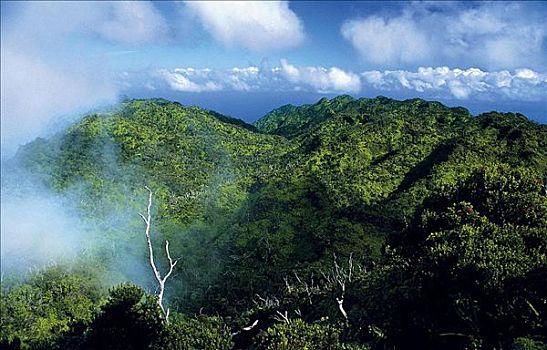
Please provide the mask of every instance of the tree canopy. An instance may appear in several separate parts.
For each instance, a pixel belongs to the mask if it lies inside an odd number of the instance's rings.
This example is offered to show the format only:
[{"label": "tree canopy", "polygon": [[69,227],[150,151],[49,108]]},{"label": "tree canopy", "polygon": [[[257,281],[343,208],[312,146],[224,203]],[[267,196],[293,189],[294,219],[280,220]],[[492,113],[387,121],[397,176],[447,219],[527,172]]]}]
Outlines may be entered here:
[{"label": "tree canopy", "polygon": [[[21,147],[15,158],[4,163],[3,192],[32,197],[35,182],[60,196],[78,216],[87,222],[97,241],[74,267],[56,266],[40,270],[15,283],[2,282],[2,348],[25,349],[223,349],[238,348],[261,349],[545,349],[547,329],[547,126],[531,122],[521,114],[492,112],[473,117],[467,110],[418,99],[399,101],[383,97],[358,99],[342,96],[303,106],[284,106],[271,112],[252,125],[215,112],[160,99],[126,101],[114,110],[88,115],[64,131]],[[153,233],[160,244],[168,238],[172,256],[181,259],[166,289],[166,299],[173,313],[167,324],[155,300],[151,273],[137,282],[120,268],[121,279],[132,284],[110,285],[107,277],[126,253],[146,263],[146,248],[138,215],[148,194],[145,185],[154,192]]]}]

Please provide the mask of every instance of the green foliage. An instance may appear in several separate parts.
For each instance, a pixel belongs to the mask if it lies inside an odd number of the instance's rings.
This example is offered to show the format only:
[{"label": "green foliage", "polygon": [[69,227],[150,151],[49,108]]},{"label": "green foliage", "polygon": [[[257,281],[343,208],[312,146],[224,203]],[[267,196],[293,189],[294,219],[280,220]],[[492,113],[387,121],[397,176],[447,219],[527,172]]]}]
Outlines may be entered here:
[{"label": "green foliage", "polygon": [[2,293],[2,299],[0,305],[0,316],[2,329],[1,340],[3,344],[11,344],[13,348],[28,349],[62,349],[75,338],[81,337],[83,330],[91,321],[95,315],[99,298],[96,281],[83,275],[71,273],[60,267],[52,267],[31,276],[27,283],[10,289]]},{"label": "green foliage", "polygon": [[[74,202],[79,213],[95,224],[103,240],[114,243],[110,251],[100,251],[105,264],[123,248],[145,259],[133,240],[143,227],[134,213],[142,210],[145,184],[154,190],[154,233],[160,242],[170,239],[172,256],[183,258],[166,291],[172,308],[191,315],[202,311],[223,317],[200,316],[196,318],[173,312],[171,324],[164,323],[154,298],[133,285],[114,289],[105,303],[75,276],[58,281],[52,276],[11,288],[2,297],[2,345],[25,348],[78,348],[83,341],[88,348],[137,348],[226,349],[240,345],[228,330],[260,318],[255,345],[261,349],[347,349],[350,343],[379,349],[446,348],[541,348],[547,333],[547,235],[547,127],[529,121],[520,114],[491,112],[474,118],[468,111],[418,99],[398,101],[383,97],[360,99],[343,96],[299,107],[288,105],[273,111],[252,125],[214,112],[159,99],[126,101],[116,110],[87,116],[67,130],[48,139],[38,139],[20,149],[1,185],[24,196],[20,180],[26,173]],[[350,256],[356,270],[343,286],[333,276],[333,259],[339,268],[347,269]],[[280,310],[298,310],[301,320],[272,325],[272,317]],[[336,301],[343,293],[348,319],[342,318]],[[132,216],[122,231],[111,218],[125,219],[129,212]],[[258,301],[270,300],[267,308]]]},{"label": "green foliage", "polygon": [[[361,300],[368,300],[360,307],[362,320],[380,327],[388,339],[399,347],[427,344],[433,346],[502,347],[510,345],[513,339],[530,334],[541,335],[547,332],[545,318],[547,295],[544,282],[547,278],[547,226],[544,215],[547,202],[543,183],[535,173],[523,169],[500,166],[479,171],[451,189],[438,194],[426,202],[420,213],[401,237],[392,237],[387,263],[365,279],[357,296]],[[382,295],[378,294],[376,288],[382,288]],[[389,305],[387,309],[379,306],[383,303]]]},{"label": "green foliage", "polygon": [[151,349],[164,350],[162,349],[185,350],[224,350],[231,349],[233,344],[232,341],[230,331],[220,318],[216,317],[201,316],[193,318],[180,314],[176,313],[171,315],[163,333],[153,345]]},{"label": "green foliage", "polygon": [[170,323],[166,323],[160,310],[155,297],[146,293],[139,287],[127,284],[111,289],[108,298],[100,298],[97,293],[98,281],[84,279],[79,275],[69,274],[58,266],[38,273],[22,285],[9,290],[3,297],[0,310],[2,330],[0,342],[2,349],[158,349],[230,349],[232,345],[231,334],[226,326],[220,318],[203,316],[193,318],[174,312],[170,317]]},{"label": "green foliage", "polygon": [[286,105],[272,111],[267,114],[255,123],[256,128],[262,132],[280,135],[290,138],[304,133],[310,129],[338,113],[346,107],[348,102],[354,101],[352,97],[347,95],[343,95],[333,99],[322,98],[318,103],[310,105],[306,105],[298,107],[291,105]]},{"label": "green foliage", "polygon": [[547,345],[545,343],[538,341],[534,341],[533,339],[525,338],[517,338],[511,347],[511,350],[543,350],[547,349]]},{"label": "green foliage", "polygon": [[369,347],[346,344],[340,341],[341,333],[341,329],[328,324],[322,324],[318,323],[312,324],[308,324],[300,319],[290,320],[290,323],[279,323],[274,325],[261,333],[257,336],[256,347],[257,350],[312,350],[316,349],[335,350],[364,350]]},{"label": "green foliage", "polygon": [[122,285],[111,290],[107,301],[101,308],[101,312],[93,321],[87,332],[84,349],[144,349],[149,348],[162,333],[164,320],[162,314],[155,297],[147,294],[139,287],[132,285]]}]

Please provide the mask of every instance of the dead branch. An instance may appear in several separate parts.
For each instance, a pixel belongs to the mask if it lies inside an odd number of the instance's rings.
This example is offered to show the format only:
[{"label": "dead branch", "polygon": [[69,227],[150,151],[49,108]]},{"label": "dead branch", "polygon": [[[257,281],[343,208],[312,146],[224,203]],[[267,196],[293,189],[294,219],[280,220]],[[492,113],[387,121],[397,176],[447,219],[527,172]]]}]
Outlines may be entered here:
[{"label": "dead branch", "polygon": [[[366,267],[363,267],[359,264],[354,265],[353,258],[353,254],[349,254],[348,262],[346,267],[341,266],[338,262],[337,256],[333,253],[333,267],[327,270],[319,270],[319,276],[317,282],[314,277],[318,277],[312,273],[308,279],[303,278],[293,271],[294,279],[294,284],[291,284],[288,277],[284,277],[285,287],[288,293],[294,292],[304,294],[302,297],[311,305],[313,305],[314,296],[323,294],[327,290],[338,290],[339,294],[335,297],[338,307],[344,319],[348,320],[348,315],[344,307],[345,294],[349,284],[352,283],[356,269],[361,273],[366,272]],[[277,319],[281,321],[286,321],[278,315]]]},{"label": "dead branch", "polygon": [[249,331],[253,328],[258,325],[259,320],[257,320],[259,319],[255,320],[252,324],[247,327],[244,327],[243,330],[245,331]]},{"label": "dead branch", "polygon": [[251,330],[258,325],[259,321],[258,319],[253,322],[253,323],[246,327],[244,327],[239,331],[238,331],[231,333],[232,338],[233,337],[239,334],[244,331],[249,331]]},{"label": "dead branch", "polygon": [[258,294],[255,294],[258,299],[258,301],[254,299],[253,298],[253,303],[260,309],[270,309],[281,306],[280,305],[280,301],[278,298],[274,297],[265,297],[267,298],[262,297]]},{"label": "dead branch", "polygon": [[348,262],[348,266],[347,270],[340,267],[337,261],[336,255],[334,255],[334,264],[333,279],[337,282],[341,289],[341,293],[340,297],[335,297],[338,304],[339,309],[343,316],[347,321],[348,315],[343,306],[346,288],[346,283],[351,283],[353,270],[353,263],[352,254],[350,254]]},{"label": "dead branch", "polygon": [[343,294],[341,298],[336,297],[336,301],[337,301],[339,309],[346,320],[348,319],[348,316],[343,306],[344,299],[344,295]]},{"label": "dead branch", "polygon": [[156,266],[150,232],[151,230],[151,212],[153,192],[147,187],[145,187],[149,192],[148,202],[146,216],[140,213],[139,214],[146,226],[145,231],[149,253],[149,262],[159,286],[159,292],[157,293],[158,303],[164,315],[167,322],[168,322],[169,313],[169,309],[166,310],[163,305],[163,298],[165,290],[165,284],[167,280],[171,275],[179,259],[172,260],[169,249],[169,241],[165,240],[165,249],[169,264],[169,269],[163,278],[160,272]]},{"label": "dead branch", "polygon": [[288,311],[286,311],[283,313],[279,312],[281,311],[276,311],[277,315],[273,316],[273,319],[279,322],[284,322],[288,324],[290,323],[290,319],[288,317]]}]

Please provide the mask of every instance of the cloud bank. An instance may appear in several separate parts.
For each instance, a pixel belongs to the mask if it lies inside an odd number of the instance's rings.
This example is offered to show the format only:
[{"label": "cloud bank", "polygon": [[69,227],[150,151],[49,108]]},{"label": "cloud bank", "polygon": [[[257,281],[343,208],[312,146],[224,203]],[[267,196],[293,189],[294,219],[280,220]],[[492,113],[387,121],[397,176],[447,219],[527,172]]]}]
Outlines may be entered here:
[{"label": "cloud bank", "polygon": [[541,74],[529,69],[517,69],[512,72],[506,70],[490,72],[483,71],[477,68],[464,69],[451,69],[447,67],[421,67],[415,72],[402,70],[386,71],[381,72],[376,70],[361,73],[364,83],[378,90],[389,91],[405,90],[420,93],[426,93],[436,97],[451,97],[463,100],[473,97],[479,99],[488,99],[503,98],[522,101],[540,101],[547,98],[547,74]]},{"label": "cloud bank", "polygon": [[457,65],[476,66],[491,69],[513,69],[520,68],[523,62],[527,62],[527,66],[536,69],[544,69],[546,65],[543,49],[547,34],[547,25],[541,12],[535,11],[533,4],[498,2],[473,3],[469,4],[448,2],[444,3],[419,2],[407,4],[399,15],[382,16],[377,14],[366,17],[347,20],[341,27],[341,35],[351,43],[364,61],[368,63],[394,66],[407,65]]},{"label": "cloud bank", "polygon": [[252,92],[299,91],[326,93],[393,92],[408,92],[425,97],[434,98],[491,100],[500,98],[518,101],[541,101],[547,99],[547,74],[537,72],[533,70],[520,68],[515,70],[486,71],[476,68],[463,69],[443,67],[419,67],[416,71],[402,70],[370,70],[356,73],[336,67],[306,66],[295,66],[284,59],[274,68],[253,66],[221,70],[206,68],[192,68],[162,69],[144,74],[132,74],[128,73],[124,76],[128,86],[146,86],[151,89],[166,87],[172,90],[183,92],[240,91]]},{"label": "cloud bank", "polygon": [[305,37],[303,24],[296,14],[290,9],[287,1],[268,1],[264,2],[256,1],[186,1],[185,7],[198,18],[203,26],[215,40],[228,47],[236,46],[255,51],[268,51],[295,47],[302,43]]},{"label": "cloud bank", "polygon": [[[192,33],[212,38],[213,43],[197,40],[197,45],[204,45],[203,57],[214,65],[226,67],[222,55],[206,56],[210,45],[214,53],[216,43],[231,49],[227,53],[243,53],[243,57],[297,47],[307,40],[303,22],[285,1],[198,2],[190,1],[172,6],[181,12],[167,16],[166,7],[146,1],[133,2],[18,2],[5,12],[8,5],[2,4],[1,76],[2,158],[11,155],[18,145],[29,141],[66,116],[74,116],[95,107],[116,102],[121,94],[136,86],[150,90],[161,87],[174,91],[197,93],[232,91],[347,93],[373,94],[379,91],[417,93],[425,98],[488,99],[504,98],[513,101],[540,101],[546,98],[545,75],[547,65],[544,50],[547,32],[544,6],[532,3],[444,3],[419,2],[390,7],[388,11],[377,11],[368,17],[348,19],[341,27],[341,35],[351,44],[366,63],[358,72],[335,66],[295,65],[284,59],[274,68],[250,66],[230,69],[172,68],[150,70],[148,64],[169,65],[185,44],[182,38]],[[119,74],[127,67],[135,67],[135,73]],[[295,56],[309,55],[305,48]],[[157,51],[166,56],[158,58]],[[128,54],[125,60],[118,57]]]},{"label": "cloud bank", "polygon": [[172,90],[184,92],[238,91],[250,92],[257,91],[266,92],[287,91],[311,91],[325,93],[355,93],[361,91],[361,78],[355,73],[336,67],[327,68],[319,66],[295,66],[283,59],[278,66],[273,68],[252,66],[244,67],[236,67],[229,69],[193,68],[158,69],[144,74],[140,72],[134,73],[126,72],[122,74],[126,87],[143,87],[153,90],[159,88],[166,87]]}]

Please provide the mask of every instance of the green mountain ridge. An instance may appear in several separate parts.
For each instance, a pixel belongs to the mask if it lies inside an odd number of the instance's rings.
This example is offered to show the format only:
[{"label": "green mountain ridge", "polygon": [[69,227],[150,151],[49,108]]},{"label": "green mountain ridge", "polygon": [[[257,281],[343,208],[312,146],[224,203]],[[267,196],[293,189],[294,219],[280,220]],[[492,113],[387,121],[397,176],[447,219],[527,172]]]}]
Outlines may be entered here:
[{"label": "green mountain ridge", "polygon": [[259,131],[284,136],[290,138],[305,132],[310,128],[330,118],[347,107],[347,103],[354,100],[350,95],[343,95],[332,99],[323,98],[315,104],[305,105],[297,107],[289,104],[273,110],[261,118],[257,120],[254,124]]},{"label": "green mountain ridge", "polygon": [[[517,113],[485,113],[474,117],[463,107],[452,108],[419,99],[399,101],[384,97],[355,99],[346,95],[303,106],[286,105],[272,111],[251,125],[222,114],[161,99],[125,101],[117,110],[90,115],[50,139],[38,139],[20,148],[14,159],[5,165],[2,187],[8,191],[24,191],[19,180],[27,174],[56,193],[77,196],[74,205],[82,216],[99,223],[101,234],[112,241],[128,243],[145,264],[146,252],[141,239],[142,224],[136,214],[125,227],[104,223],[104,218],[142,210],[148,185],[154,192],[154,226],[159,244],[169,238],[173,256],[180,256],[183,262],[167,291],[172,308],[187,314],[202,313],[227,317],[229,327],[242,327],[256,319],[261,322],[256,330],[233,337],[236,348],[279,349],[313,348],[348,349],[353,345],[380,349],[409,348],[422,344],[424,348],[460,348],[508,346],[522,336],[544,341],[540,335],[545,328],[544,304],[547,295],[536,282],[547,267],[547,199],[543,193],[547,179],[547,125],[538,124]],[[338,307],[340,268],[360,267],[354,279],[346,280],[347,319],[343,318]],[[289,310],[299,310],[298,322],[275,326],[274,315]],[[284,335],[309,333],[313,340],[298,338],[295,347],[282,347]],[[418,304],[428,300],[437,303],[437,309],[420,308]],[[503,336],[489,331],[493,326],[506,330]],[[330,276],[334,260],[339,275]],[[443,333],[466,334],[453,339]],[[444,290],[442,284],[451,284],[455,290]],[[521,296],[509,293],[510,284]],[[317,330],[327,338],[311,336]]]}]

